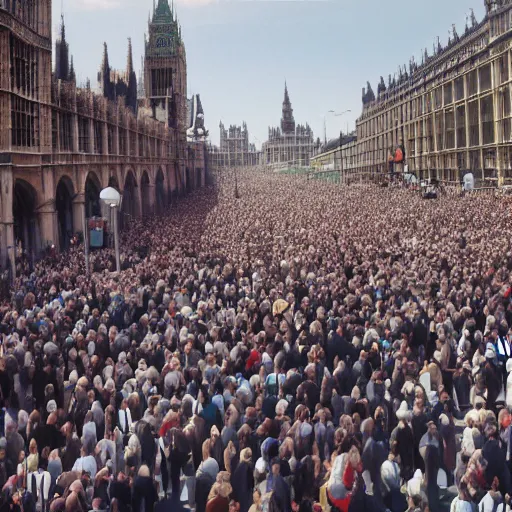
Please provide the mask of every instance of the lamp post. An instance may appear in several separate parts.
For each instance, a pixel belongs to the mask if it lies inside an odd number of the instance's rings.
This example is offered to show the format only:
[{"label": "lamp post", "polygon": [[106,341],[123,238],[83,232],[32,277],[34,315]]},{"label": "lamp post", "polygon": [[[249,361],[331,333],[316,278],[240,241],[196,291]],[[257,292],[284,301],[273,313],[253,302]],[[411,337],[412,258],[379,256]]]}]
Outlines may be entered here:
[{"label": "lamp post", "polygon": [[327,135],[326,124],[326,120],[327,114],[331,113],[335,113],[335,111],[333,110],[328,110],[324,116],[324,143],[326,146],[327,142]]},{"label": "lamp post", "polygon": [[86,271],[86,275],[88,278],[90,272],[89,253],[89,244],[88,229],[87,216],[86,207],[86,203],[84,203],[82,223],[83,223],[83,236],[85,263]]},{"label": "lamp post", "polygon": [[113,215],[114,239],[116,262],[116,271],[120,272],[121,269],[120,264],[119,243],[118,222],[118,208],[120,207],[122,199],[120,194],[115,188],[111,187],[107,187],[101,191],[100,195],[100,199],[107,205],[112,209]]},{"label": "lamp post", "polygon": [[[342,145],[343,147],[342,141],[343,133],[342,135],[342,130],[340,130],[340,185],[343,179],[343,150]],[[334,115],[337,117],[340,117],[347,113],[351,112],[351,110],[350,109]],[[348,126],[347,128],[347,137],[348,135]]]}]

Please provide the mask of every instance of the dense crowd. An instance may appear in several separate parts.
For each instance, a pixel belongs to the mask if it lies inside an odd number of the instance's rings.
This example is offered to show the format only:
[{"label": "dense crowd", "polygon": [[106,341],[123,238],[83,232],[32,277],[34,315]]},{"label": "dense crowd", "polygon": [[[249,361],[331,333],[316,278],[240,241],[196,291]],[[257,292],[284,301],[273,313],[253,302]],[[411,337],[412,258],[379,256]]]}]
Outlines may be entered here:
[{"label": "dense crowd", "polygon": [[167,215],[130,222],[121,239],[122,272],[116,274],[113,249],[91,252],[91,278],[85,276],[83,246],[44,259],[30,273],[20,264],[13,298],[1,306],[0,387],[0,465],[1,511],[103,512],[156,512],[194,509],[198,512],[339,512],[436,512],[445,506],[455,512],[508,512],[511,492],[512,330],[511,200],[478,195],[422,200],[419,192],[370,186],[344,186],[252,169],[238,172],[239,198],[235,198],[232,172],[218,174],[216,186],[194,192],[171,207]]}]

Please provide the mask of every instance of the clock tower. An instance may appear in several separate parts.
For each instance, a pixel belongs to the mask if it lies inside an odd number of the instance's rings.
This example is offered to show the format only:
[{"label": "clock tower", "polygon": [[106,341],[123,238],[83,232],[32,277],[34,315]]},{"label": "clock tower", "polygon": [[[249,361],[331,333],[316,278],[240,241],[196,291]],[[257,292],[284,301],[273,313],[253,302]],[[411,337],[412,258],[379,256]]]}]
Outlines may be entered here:
[{"label": "clock tower", "polygon": [[149,36],[145,43],[144,76],[144,88],[146,96],[150,101],[153,111],[166,111],[166,118],[161,120],[166,122],[170,128],[175,128],[185,133],[187,105],[186,96],[186,61],[185,48],[181,36],[181,28],[177,20],[175,11],[172,10],[166,0],[158,0],[158,4],[149,23]]},{"label": "clock tower", "polygon": [[158,0],[158,4],[149,23],[149,33],[145,43],[144,72],[144,89],[147,102],[152,110],[154,118],[166,123],[170,130],[169,155],[174,159],[175,165],[174,173],[178,182],[178,188],[184,189],[186,181],[186,162],[188,153],[187,144],[187,77],[185,48],[181,35],[181,27],[178,22],[175,10],[170,7],[167,0]]}]

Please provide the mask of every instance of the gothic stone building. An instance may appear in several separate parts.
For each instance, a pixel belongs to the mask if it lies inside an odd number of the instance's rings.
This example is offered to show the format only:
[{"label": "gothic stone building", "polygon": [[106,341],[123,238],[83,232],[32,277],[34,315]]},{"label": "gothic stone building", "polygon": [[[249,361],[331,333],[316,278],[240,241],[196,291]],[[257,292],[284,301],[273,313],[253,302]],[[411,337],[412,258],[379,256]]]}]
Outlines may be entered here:
[{"label": "gothic stone building", "polygon": [[512,149],[511,62],[512,40],[512,0],[486,0],[486,16],[479,24],[472,13],[463,35],[459,35],[454,27],[446,48],[436,43],[432,56],[425,50],[420,66],[412,60],[407,68],[401,69],[397,78],[389,78],[387,86],[382,78],[376,96],[369,85],[363,91],[363,113],[357,122],[358,172],[387,172],[389,152],[399,144],[405,146],[405,164],[421,178],[430,177],[457,182],[467,170],[473,172],[477,180],[490,184],[502,184],[512,179]]},{"label": "gothic stone building", "polygon": [[226,129],[222,121],[219,123],[220,135],[220,147],[212,146],[208,149],[212,167],[240,167],[255,166],[260,163],[261,152],[256,149],[255,145],[249,142],[249,134],[247,126],[244,120],[242,126],[231,125]]},{"label": "gothic stone building", "polygon": [[281,128],[269,128],[269,138],[263,145],[263,163],[269,166],[276,168],[295,166],[304,167],[309,165],[310,156],[312,155],[315,145],[312,131],[307,123],[306,126],[296,125],[286,83],[285,84],[284,100],[282,106]]},{"label": "gothic stone building", "polygon": [[89,85],[82,89],[76,86],[73,62],[69,62],[69,50],[63,26],[56,44],[55,70],[52,74],[51,0],[0,0],[0,162],[1,166],[0,229],[0,266],[14,259],[14,246],[20,244],[27,255],[34,260],[49,245],[65,249],[73,233],[83,231],[86,217],[101,215],[99,191],[106,186],[114,186],[123,194],[123,219],[164,211],[174,195],[204,184],[205,151],[187,143],[186,55],[180,27],[166,0],[159,0],[150,22],[144,62],[144,98],[137,98],[137,83],[129,44],[126,70],[118,73],[110,67],[106,45],[99,74],[100,93],[94,93]]}]

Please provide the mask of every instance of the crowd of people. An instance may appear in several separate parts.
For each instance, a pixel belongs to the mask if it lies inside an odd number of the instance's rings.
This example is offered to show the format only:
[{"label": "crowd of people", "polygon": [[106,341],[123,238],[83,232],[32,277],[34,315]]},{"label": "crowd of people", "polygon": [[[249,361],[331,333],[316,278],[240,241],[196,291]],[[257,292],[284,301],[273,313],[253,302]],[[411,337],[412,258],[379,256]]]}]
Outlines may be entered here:
[{"label": "crowd of people", "polygon": [[194,192],[170,207],[166,215],[131,222],[120,238],[122,270],[116,274],[113,249],[91,252],[91,277],[86,277],[82,246],[38,262],[32,272],[20,270],[12,298],[0,307],[0,466],[1,512],[153,512],[191,510],[198,512],[425,512],[451,508],[451,512],[504,512],[510,510],[512,451],[512,295],[511,200],[478,195],[423,200],[418,192],[367,185],[347,187],[253,168],[238,171],[236,199],[231,171],[218,173],[215,185]]}]

